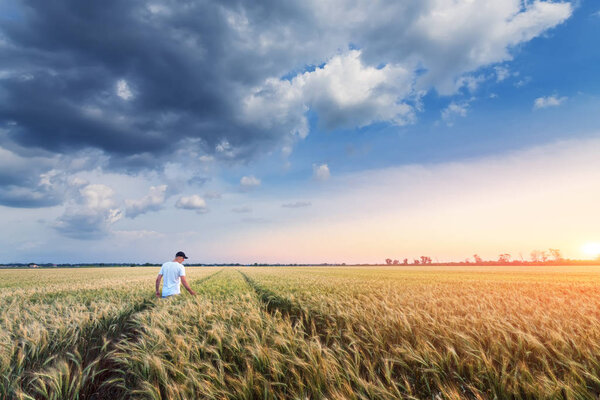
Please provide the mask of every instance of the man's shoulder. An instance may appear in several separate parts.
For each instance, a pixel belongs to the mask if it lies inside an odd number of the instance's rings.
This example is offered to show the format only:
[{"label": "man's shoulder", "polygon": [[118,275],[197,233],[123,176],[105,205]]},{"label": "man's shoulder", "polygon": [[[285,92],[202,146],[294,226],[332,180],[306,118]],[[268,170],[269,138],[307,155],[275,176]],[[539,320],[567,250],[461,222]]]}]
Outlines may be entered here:
[{"label": "man's shoulder", "polygon": [[162,267],[175,267],[180,268],[184,266],[180,263],[173,261],[169,261],[162,264]]}]

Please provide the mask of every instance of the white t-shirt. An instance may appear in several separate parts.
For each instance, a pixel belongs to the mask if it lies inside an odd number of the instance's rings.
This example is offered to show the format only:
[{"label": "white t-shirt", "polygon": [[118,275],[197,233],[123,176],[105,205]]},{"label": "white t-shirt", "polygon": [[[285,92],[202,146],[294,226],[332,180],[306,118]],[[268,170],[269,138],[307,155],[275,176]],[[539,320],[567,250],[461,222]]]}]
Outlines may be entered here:
[{"label": "white t-shirt", "polygon": [[183,265],[177,262],[172,261],[162,264],[159,274],[163,276],[163,282],[162,297],[176,294],[180,294],[180,277],[185,275],[185,269]]}]

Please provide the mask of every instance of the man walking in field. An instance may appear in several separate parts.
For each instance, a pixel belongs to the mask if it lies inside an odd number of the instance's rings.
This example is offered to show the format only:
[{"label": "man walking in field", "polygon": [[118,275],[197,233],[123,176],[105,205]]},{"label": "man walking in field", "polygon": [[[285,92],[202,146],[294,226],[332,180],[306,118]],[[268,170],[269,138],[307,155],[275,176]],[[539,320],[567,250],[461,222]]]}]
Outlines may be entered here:
[{"label": "man walking in field", "polygon": [[174,260],[163,264],[157,277],[156,282],[156,297],[161,297],[159,289],[161,279],[164,279],[162,294],[162,298],[180,294],[180,282],[192,296],[196,294],[191,288],[186,280],[185,273],[185,269],[182,263],[187,257],[183,251],[177,252]]}]

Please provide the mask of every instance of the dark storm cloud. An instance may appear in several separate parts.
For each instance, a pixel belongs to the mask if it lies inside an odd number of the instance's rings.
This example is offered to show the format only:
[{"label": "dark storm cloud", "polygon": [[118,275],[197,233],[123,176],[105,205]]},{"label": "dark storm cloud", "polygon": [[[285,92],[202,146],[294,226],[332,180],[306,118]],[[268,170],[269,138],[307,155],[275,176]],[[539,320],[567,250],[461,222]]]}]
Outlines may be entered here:
[{"label": "dark storm cloud", "polygon": [[33,156],[27,159],[13,152],[0,147],[0,205],[26,208],[52,206],[61,203],[67,190],[66,176],[51,169],[59,163],[57,159]]},{"label": "dark storm cloud", "polygon": [[[256,22],[272,17],[278,26],[289,20],[290,27],[300,22],[303,11],[277,2],[246,5],[230,2],[149,3],[140,1],[122,1],[84,2],[64,0],[60,1],[25,2],[19,10],[19,18],[4,20],[1,29],[4,44],[0,44],[0,68],[8,73],[0,82],[0,119],[12,122],[7,134],[11,139],[25,147],[39,147],[62,153],[89,147],[101,149],[113,158],[111,166],[119,169],[151,167],[156,164],[156,157],[174,150],[185,138],[197,138],[201,150],[211,152],[225,138],[236,150],[237,158],[249,157],[261,146],[277,139],[277,134],[247,126],[237,119],[241,91],[271,75],[286,72],[292,61],[286,58],[289,49],[275,49],[266,54],[257,54],[252,43],[243,42],[244,36],[233,27],[231,19],[238,15]],[[119,81],[125,82],[128,93],[120,98],[117,92]]]},{"label": "dark storm cloud", "polygon": [[[525,6],[501,1],[457,3],[428,0],[408,2],[386,1],[377,2],[235,1],[116,0],[96,1],[64,0],[6,0],[11,16],[0,19],[0,149],[20,148],[18,153],[27,159],[33,151],[67,159],[81,152],[95,152],[103,170],[132,173],[145,169],[160,170],[183,150],[193,162],[209,152],[216,161],[244,162],[281,144],[290,148],[293,141],[308,134],[307,110],[312,109],[326,128],[365,126],[379,120],[399,124],[412,122],[412,108],[402,103],[415,93],[424,93],[434,87],[447,95],[456,92],[466,80],[457,79],[483,66],[510,59],[510,48],[530,39],[568,18],[572,10],[570,3],[537,1]],[[56,166],[33,165],[17,171],[9,164],[7,174],[0,174],[0,204],[29,206],[58,204],[64,196],[60,185],[45,182],[42,176]],[[60,172],[67,176],[83,168],[62,165]],[[360,50],[348,52],[349,43],[355,43]],[[305,72],[295,80],[280,79]],[[323,65],[315,70],[306,65]]]},{"label": "dark storm cloud", "polygon": [[[413,67],[428,71],[422,87],[439,86],[449,93],[457,89],[454,78],[485,65],[509,59],[507,48],[530,38],[566,19],[572,10],[569,4],[540,2],[511,10],[498,1],[488,8],[477,2],[466,6],[466,16],[452,3],[430,1],[361,3],[347,2],[262,1],[258,2],[227,1],[111,0],[92,2],[75,0],[16,1],[11,16],[0,24],[0,122],[10,121],[8,137],[24,146],[64,153],[83,148],[101,149],[111,157],[109,168],[120,170],[160,167],[163,156],[194,139],[198,151],[211,153],[225,140],[233,150],[216,156],[226,159],[246,160],[296,131],[303,135],[304,111],[321,91],[322,82],[286,106],[287,89],[272,82],[265,86],[265,79],[290,76],[291,71],[302,72],[306,65],[317,65],[348,49],[349,42],[358,44],[367,67],[397,62],[408,67],[409,78]],[[358,112],[330,96],[319,101],[319,120],[342,120]],[[366,107],[367,112],[358,125],[395,118]],[[258,104],[248,116],[243,102],[251,92]],[[359,87],[363,77],[355,76],[355,80],[341,83]],[[455,24],[442,16],[453,15],[464,19]],[[408,87],[395,94],[401,96],[411,92]],[[271,96],[268,88],[280,88]],[[404,98],[387,101],[400,104]]]},{"label": "dark storm cloud", "polygon": [[104,216],[100,214],[67,214],[60,217],[53,227],[62,235],[70,238],[82,240],[92,240],[104,237],[110,234]]},{"label": "dark storm cloud", "polygon": [[65,197],[54,191],[43,187],[27,188],[21,185],[9,185],[0,187],[0,205],[19,208],[30,208],[47,207],[61,204]]}]

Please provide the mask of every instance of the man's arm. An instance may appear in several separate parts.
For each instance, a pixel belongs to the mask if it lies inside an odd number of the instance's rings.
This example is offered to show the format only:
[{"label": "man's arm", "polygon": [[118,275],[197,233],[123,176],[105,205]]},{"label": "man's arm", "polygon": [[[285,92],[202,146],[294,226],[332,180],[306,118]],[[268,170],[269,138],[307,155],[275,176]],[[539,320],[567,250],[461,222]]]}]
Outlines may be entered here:
[{"label": "man's arm", "polygon": [[192,290],[187,281],[185,276],[180,276],[181,281],[183,285],[186,289],[191,295],[195,295],[196,293]]},{"label": "man's arm", "polygon": [[155,288],[156,286],[156,297],[160,297],[160,293],[159,289],[161,280],[162,279],[162,275],[160,274],[158,274],[156,281]]}]

